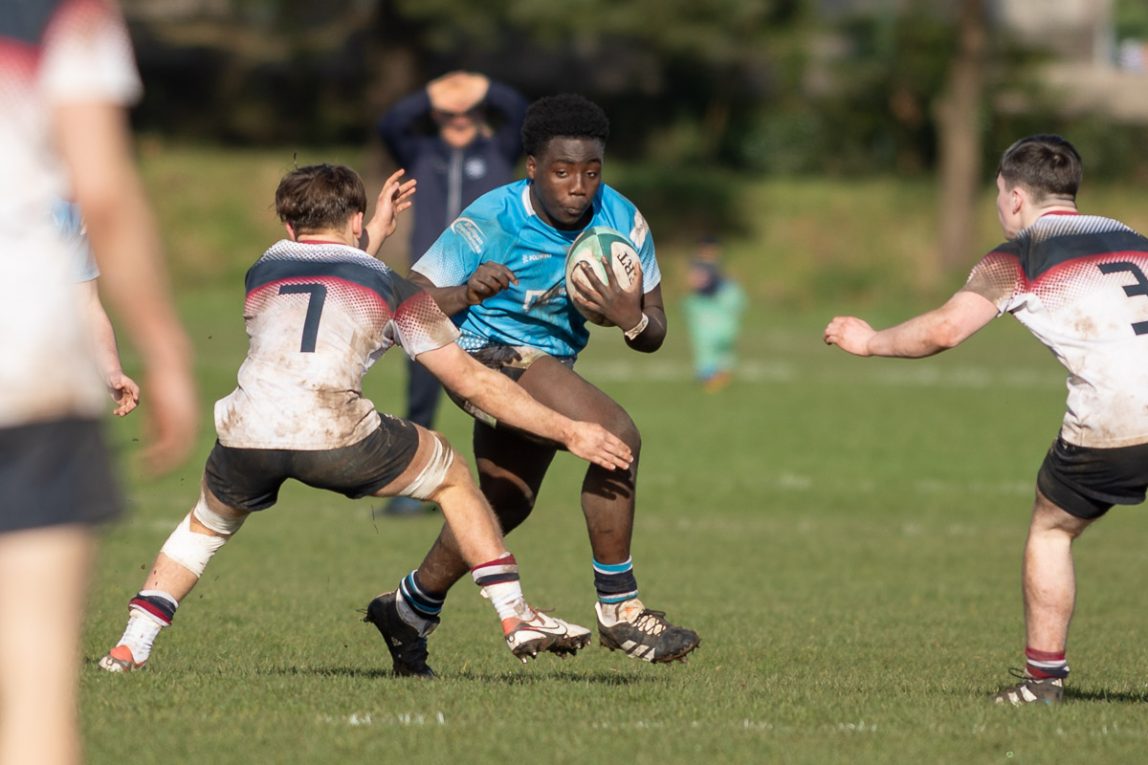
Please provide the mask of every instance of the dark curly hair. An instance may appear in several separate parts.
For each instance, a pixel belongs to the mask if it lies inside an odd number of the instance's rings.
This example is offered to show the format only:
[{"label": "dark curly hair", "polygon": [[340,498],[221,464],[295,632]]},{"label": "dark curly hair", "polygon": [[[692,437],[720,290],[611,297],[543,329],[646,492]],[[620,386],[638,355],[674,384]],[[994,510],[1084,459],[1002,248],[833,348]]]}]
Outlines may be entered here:
[{"label": "dark curly hair", "polygon": [[522,141],[525,154],[536,156],[544,150],[549,141],[556,137],[597,139],[605,143],[609,135],[609,121],[605,113],[597,104],[578,94],[565,93],[541,98],[531,103],[527,110],[522,129]]},{"label": "dark curly hair", "polygon": [[366,211],[367,200],[364,185],[357,173],[343,165],[317,164],[297,168],[286,174],[281,180],[276,192],[276,212],[281,220],[291,225],[296,233],[320,231],[341,226],[355,213]]}]

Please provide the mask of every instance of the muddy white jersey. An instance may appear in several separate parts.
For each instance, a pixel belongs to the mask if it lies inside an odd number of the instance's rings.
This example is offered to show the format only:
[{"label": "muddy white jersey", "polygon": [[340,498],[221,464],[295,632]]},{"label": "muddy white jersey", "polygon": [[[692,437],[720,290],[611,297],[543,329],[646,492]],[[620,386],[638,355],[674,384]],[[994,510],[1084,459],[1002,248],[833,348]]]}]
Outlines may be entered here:
[{"label": "muddy white jersey", "polygon": [[353,247],[334,243],[301,243],[284,240],[273,245],[250,269],[246,278],[245,322],[249,341],[249,352],[238,373],[238,387],[215,405],[217,434],[222,445],[238,448],[313,450],[339,448],[359,442],[380,425],[373,403],[362,396],[362,379],[371,365],[394,344],[400,345],[411,358],[456,341],[459,333],[427,293],[395,274],[384,264]]},{"label": "muddy white jersey", "polygon": [[1118,221],[1102,217],[1073,214],[1044,215],[1013,240],[996,248],[974,267],[965,288],[991,300],[1001,313],[1011,313],[1050,349],[1067,371],[1067,407],[1060,436],[1069,443],[1084,447],[1107,448],[1148,443],[1148,240]]},{"label": "muddy white jersey", "polygon": [[6,0],[0,13],[0,282],[6,290],[0,305],[0,337],[5,347],[0,359],[0,427],[75,416],[96,418],[106,407],[106,394],[95,360],[93,344],[77,298],[69,255],[73,247],[52,218],[58,200],[70,196],[69,181],[57,152],[52,121],[59,107],[81,102],[129,105],[139,93],[139,82],[128,37],[118,10],[103,0]]}]

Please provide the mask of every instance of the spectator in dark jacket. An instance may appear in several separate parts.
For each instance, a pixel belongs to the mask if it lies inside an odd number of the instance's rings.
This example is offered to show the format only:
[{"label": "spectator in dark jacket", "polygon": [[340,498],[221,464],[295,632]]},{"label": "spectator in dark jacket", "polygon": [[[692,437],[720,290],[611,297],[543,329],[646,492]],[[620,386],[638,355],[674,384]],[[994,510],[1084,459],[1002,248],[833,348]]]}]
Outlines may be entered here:
[{"label": "spectator in dark jacket", "polygon": [[[512,88],[480,74],[456,70],[431,81],[423,89],[396,102],[380,120],[377,131],[396,162],[418,181],[418,196],[413,207],[413,224],[409,252],[412,266],[465,207],[487,191],[513,180],[521,148],[521,127],[527,104],[525,98]],[[407,419],[428,428],[432,426],[441,392],[439,381],[413,360],[408,360]],[[386,514],[399,515],[423,512],[424,506],[418,501],[396,496],[386,507]]]}]

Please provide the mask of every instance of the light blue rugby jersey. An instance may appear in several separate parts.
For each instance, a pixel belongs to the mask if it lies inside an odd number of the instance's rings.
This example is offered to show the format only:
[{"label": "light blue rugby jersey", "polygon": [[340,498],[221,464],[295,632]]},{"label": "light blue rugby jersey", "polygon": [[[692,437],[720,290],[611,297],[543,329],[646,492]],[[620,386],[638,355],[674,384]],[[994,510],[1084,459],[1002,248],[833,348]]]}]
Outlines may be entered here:
[{"label": "light blue rugby jersey", "polygon": [[[558,357],[576,356],[586,345],[589,335],[584,318],[577,312],[565,291],[565,254],[580,231],[557,230],[540,219],[531,205],[528,180],[524,179],[492,190],[469,205],[412,268],[439,287],[462,286],[481,263],[489,261],[505,264],[515,275],[519,283],[452,317],[460,332],[459,345],[470,352],[491,345],[531,346]],[[660,283],[661,275],[648,225],[633,203],[610,187],[602,183],[593,202],[593,217],[587,226],[607,226],[626,234],[640,254],[644,292],[648,293]]]}]

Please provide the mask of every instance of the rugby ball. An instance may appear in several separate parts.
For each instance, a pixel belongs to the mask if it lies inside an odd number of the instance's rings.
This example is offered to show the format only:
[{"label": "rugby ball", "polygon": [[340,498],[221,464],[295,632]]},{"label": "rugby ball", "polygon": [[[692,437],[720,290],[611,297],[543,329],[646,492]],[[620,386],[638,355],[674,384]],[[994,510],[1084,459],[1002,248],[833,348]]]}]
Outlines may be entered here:
[{"label": "rugby ball", "polygon": [[587,281],[579,266],[585,262],[601,282],[607,283],[606,267],[611,267],[616,280],[621,288],[629,289],[638,271],[638,255],[633,245],[625,235],[609,227],[595,226],[584,230],[575,240],[567,252],[565,270],[566,292],[571,303],[579,313],[592,323],[605,326],[611,324],[603,316],[580,305],[574,298],[575,284],[586,285]]}]

